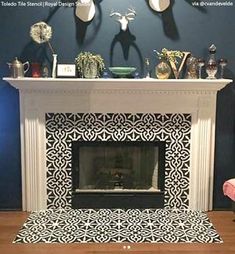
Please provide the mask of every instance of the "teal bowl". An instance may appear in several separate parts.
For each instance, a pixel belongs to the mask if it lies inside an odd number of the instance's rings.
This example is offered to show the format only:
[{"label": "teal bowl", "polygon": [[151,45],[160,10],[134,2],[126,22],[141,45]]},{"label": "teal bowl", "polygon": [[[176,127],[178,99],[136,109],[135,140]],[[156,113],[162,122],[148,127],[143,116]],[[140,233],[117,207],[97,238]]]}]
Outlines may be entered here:
[{"label": "teal bowl", "polygon": [[130,77],[133,72],[137,70],[136,69],[135,67],[109,67],[110,72],[112,73],[114,77],[123,78]]}]

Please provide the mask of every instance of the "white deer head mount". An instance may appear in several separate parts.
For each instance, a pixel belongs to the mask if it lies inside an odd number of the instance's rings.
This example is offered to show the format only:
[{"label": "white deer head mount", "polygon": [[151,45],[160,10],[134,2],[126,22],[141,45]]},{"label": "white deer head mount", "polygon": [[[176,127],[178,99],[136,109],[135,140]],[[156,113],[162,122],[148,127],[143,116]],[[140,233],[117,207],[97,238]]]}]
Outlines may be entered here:
[{"label": "white deer head mount", "polygon": [[132,8],[128,8],[128,10],[129,12],[124,15],[120,14],[122,13],[116,12],[115,12],[112,10],[110,14],[110,17],[115,17],[117,22],[119,22],[121,26],[121,30],[124,31],[126,31],[128,26],[129,21],[131,21],[135,19],[136,13],[134,9]]},{"label": "white deer head mount", "polygon": [[95,7],[94,0],[77,0],[76,5],[76,9],[75,13],[78,18],[82,21],[85,22],[89,22],[94,18],[95,14]]}]

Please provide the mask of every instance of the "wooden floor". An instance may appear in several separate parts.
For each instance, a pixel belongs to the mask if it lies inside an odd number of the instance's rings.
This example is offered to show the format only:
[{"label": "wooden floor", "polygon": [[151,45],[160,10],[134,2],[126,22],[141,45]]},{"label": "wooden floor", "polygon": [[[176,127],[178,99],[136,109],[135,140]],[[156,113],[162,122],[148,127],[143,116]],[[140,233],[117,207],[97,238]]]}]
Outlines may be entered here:
[{"label": "wooden floor", "polygon": [[126,243],[119,244],[115,243],[111,244],[94,244],[96,243],[82,244],[77,243],[73,244],[29,244],[11,244],[21,226],[27,218],[28,214],[24,212],[0,212],[0,254],[70,254],[76,253],[77,254],[81,253],[90,254],[104,254],[108,253],[117,254],[123,253],[140,254],[155,254],[153,253],[162,254],[191,254],[196,253],[205,254],[235,254],[235,214],[227,211],[214,211],[207,214],[225,243],[219,244],[199,244],[201,243],[194,244],[190,243],[186,244],[181,243],[175,244],[167,244],[163,243],[153,244],[148,243],[144,244],[132,244]]}]

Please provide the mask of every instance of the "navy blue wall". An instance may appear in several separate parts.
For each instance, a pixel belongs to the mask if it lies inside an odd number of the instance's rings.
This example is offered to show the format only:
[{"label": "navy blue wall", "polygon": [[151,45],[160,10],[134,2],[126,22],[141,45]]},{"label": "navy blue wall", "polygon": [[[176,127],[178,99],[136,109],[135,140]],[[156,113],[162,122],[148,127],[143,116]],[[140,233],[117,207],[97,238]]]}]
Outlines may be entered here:
[{"label": "navy blue wall", "polygon": [[[171,49],[190,51],[197,57],[207,57],[207,47],[213,43],[217,46],[217,57],[227,58],[229,63],[225,73],[226,78],[234,78],[235,64],[235,23],[234,19],[235,7],[193,7],[190,0],[172,1],[171,7],[163,14],[159,14],[152,11],[145,0],[96,0],[97,11],[95,18],[91,23],[84,25],[74,15],[74,8],[66,8],[16,7],[12,8],[0,6],[0,69],[1,77],[8,75],[7,67],[5,63],[11,61],[16,55],[22,60],[37,61],[50,64],[51,55],[46,45],[37,45],[30,40],[29,31],[31,25],[41,20],[47,21],[53,28],[53,37],[51,42],[58,55],[58,62],[63,63],[72,63],[77,54],[82,50],[90,50],[101,54],[104,58],[108,67],[112,61],[113,65],[132,65],[137,67],[140,74],[143,75],[143,58],[150,57],[152,69],[157,61],[153,53],[153,49],[160,50],[164,47]],[[1,79],[0,84],[0,209],[21,209],[20,155],[19,105],[18,92]],[[235,177],[235,92],[234,85],[230,84],[218,94],[216,141],[215,178],[214,208],[225,208],[230,206],[229,200],[222,195],[222,184],[227,178]],[[123,54],[121,44],[115,41],[120,31],[119,24],[110,18],[109,13],[113,9],[124,13],[129,6],[134,6],[138,16],[130,25],[130,34],[125,38],[124,50],[128,49],[127,40],[131,43],[127,60]],[[112,52],[112,58],[109,57]]]}]

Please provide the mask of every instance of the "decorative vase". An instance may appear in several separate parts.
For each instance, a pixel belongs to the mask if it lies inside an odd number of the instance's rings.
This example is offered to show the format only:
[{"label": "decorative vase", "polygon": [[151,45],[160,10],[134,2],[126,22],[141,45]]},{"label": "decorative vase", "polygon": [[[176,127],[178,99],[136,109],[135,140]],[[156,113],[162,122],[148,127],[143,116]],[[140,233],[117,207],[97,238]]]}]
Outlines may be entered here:
[{"label": "decorative vase", "polygon": [[93,79],[98,77],[98,72],[97,63],[95,63],[91,62],[93,63],[87,63],[85,66],[84,64],[83,75],[84,78]]},{"label": "decorative vase", "polygon": [[168,79],[170,76],[171,72],[171,68],[167,62],[165,61],[161,61],[155,68],[155,73],[157,78],[160,79]]},{"label": "decorative vase", "polygon": [[41,77],[40,63],[39,65],[39,63],[31,63],[32,71],[32,77],[37,78]]},{"label": "decorative vase", "polygon": [[198,59],[193,56],[191,56],[187,59],[186,64],[187,66],[186,79],[197,79],[198,77]]},{"label": "decorative vase", "polygon": [[208,61],[206,65],[206,72],[208,76],[207,79],[216,79],[216,74],[218,69],[217,65],[216,56],[215,58],[216,51],[216,47],[213,43],[209,48],[209,56]]}]

